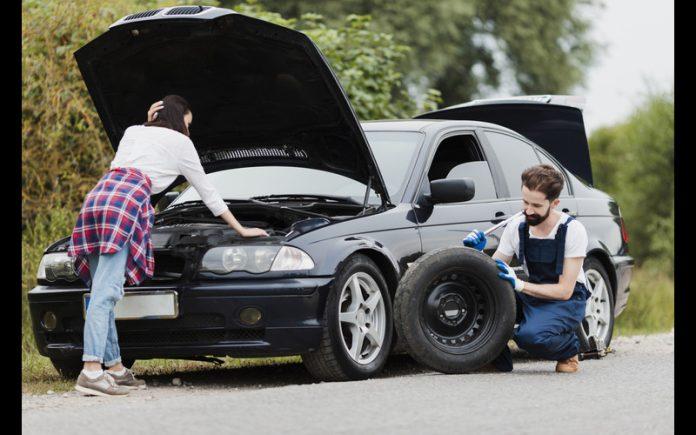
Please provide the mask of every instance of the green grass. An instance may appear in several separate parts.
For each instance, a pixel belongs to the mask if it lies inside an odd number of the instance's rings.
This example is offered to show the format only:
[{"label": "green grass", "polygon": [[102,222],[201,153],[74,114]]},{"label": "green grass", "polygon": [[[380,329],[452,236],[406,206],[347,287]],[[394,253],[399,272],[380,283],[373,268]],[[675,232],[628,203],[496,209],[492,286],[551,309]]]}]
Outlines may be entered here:
[{"label": "green grass", "polygon": [[620,316],[615,320],[615,334],[622,335],[644,334],[668,331],[674,327],[674,281],[669,274],[653,266],[646,266],[635,269],[631,282],[630,293],[627,306]]},{"label": "green grass", "polygon": [[[134,368],[139,376],[150,377],[155,377],[165,383],[175,377],[183,377],[187,379],[194,376],[198,372],[205,372],[214,376],[217,372],[223,380],[229,378],[230,372],[236,369],[263,366],[271,366],[289,364],[298,364],[302,359],[298,356],[290,357],[268,358],[220,358],[225,362],[219,366],[208,362],[168,359],[138,360],[135,364]],[[71,391],[74,386],[74,380],[66,380],[61,378],[51,364],[48,358],[42,357],[36,351],[23,354],[22,379],[22,394],[44,394],[51,390],[57,393]]]}]

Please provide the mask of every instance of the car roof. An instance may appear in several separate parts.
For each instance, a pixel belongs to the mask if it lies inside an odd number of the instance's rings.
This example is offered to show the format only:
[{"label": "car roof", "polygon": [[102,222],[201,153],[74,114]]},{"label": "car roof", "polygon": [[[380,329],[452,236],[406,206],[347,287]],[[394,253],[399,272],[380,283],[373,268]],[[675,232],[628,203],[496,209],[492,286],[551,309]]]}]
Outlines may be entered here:
[{"label": "car roof", "polygon": [[470,128],[494,128],[498,130],[506,131],[518,136],[521,134],[500,125],[491,123],[478,121],[460,120],[428,119],[395,119],[393,120],[384,120],[362,121],[361,125],[364,131],[378,131],[382,130],[401,131],[421,131],[419,132],[434,131],[453,127]]}]

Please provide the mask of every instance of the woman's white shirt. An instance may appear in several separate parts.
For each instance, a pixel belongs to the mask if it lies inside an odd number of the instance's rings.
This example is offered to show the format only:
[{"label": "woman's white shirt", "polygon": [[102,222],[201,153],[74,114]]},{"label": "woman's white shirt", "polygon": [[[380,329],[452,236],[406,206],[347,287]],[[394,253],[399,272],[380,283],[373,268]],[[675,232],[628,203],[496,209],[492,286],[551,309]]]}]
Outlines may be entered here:
[{"label": "woman's white shirt", "polygon": [[190,184],[194,187],[205,204],[215,216],[219,216],[228,208],[220,195],[207,178],[202,166],[197,152],[189,137],[172,129],[161,127],[136,125],[127,128],[121,140],[117,151],[110,165],[111,169],[119,167],[133,167],[139,169],[149,177],[152,183],[152,194],[159,193],[172,183],[179,175],[183,175]]}]

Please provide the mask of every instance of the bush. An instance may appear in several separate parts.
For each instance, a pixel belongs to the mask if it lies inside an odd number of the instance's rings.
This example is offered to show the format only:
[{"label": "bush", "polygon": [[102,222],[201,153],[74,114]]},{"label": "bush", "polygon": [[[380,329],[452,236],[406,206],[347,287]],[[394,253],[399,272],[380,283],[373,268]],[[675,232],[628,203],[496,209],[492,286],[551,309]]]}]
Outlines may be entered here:
[{"label": "bush", "polygon": [[590,143],[596,186],[612,195],[618,202],[630,236],[630,251],[639,264],[650,264],[663,270],[669,277],[673,276],[674,249],[674,112],[673,93],[655,93],[648,94],[642,103],[629,117],[626,122],[596,131],[590,138]]}]

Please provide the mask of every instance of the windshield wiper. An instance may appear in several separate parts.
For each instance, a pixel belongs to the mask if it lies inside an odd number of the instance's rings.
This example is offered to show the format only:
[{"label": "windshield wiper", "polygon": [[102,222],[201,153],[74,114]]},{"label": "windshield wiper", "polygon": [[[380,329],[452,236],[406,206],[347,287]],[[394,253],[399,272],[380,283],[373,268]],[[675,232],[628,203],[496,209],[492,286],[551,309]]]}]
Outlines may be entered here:
[{"label": "windshield wiper", "polygon": [[310,200],[321,201],[326,203],[330,201],[341,203],[347,203],[357,205],[362,205],[361,203],[348,196],[321,195],[309,194],[275,194],[271,195],[267,195],[251,197],[250,199],[263,201],[266,200]]}]

